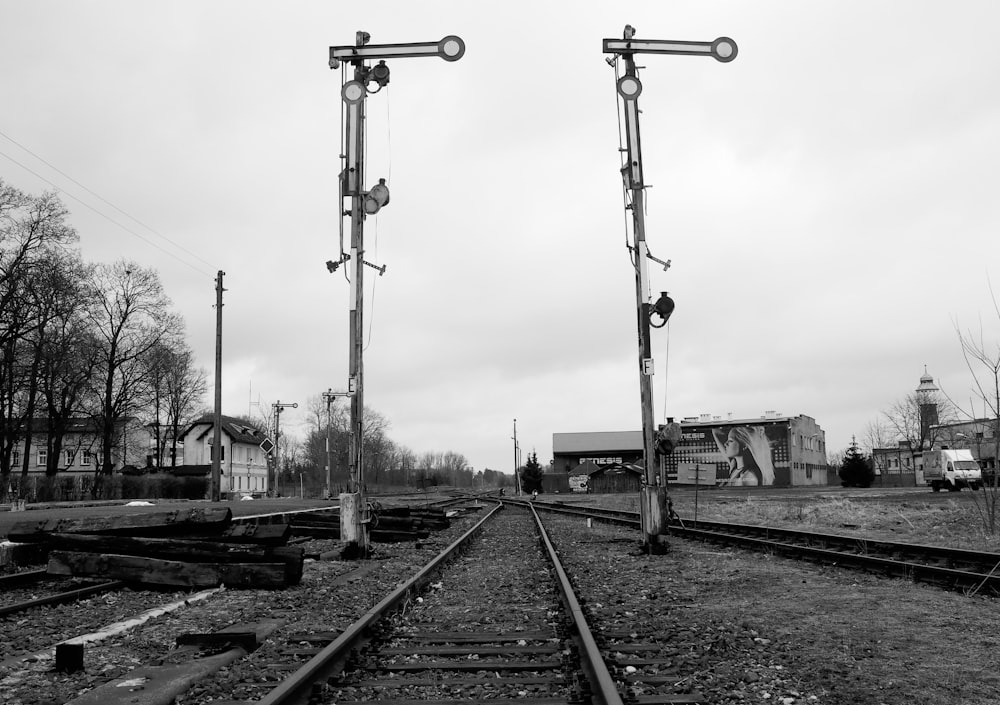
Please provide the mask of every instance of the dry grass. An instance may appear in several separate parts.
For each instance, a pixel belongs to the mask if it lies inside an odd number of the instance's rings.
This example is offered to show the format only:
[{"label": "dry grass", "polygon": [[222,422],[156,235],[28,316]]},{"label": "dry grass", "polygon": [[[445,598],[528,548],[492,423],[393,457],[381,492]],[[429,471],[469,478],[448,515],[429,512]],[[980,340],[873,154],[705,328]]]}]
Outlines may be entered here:
[{"label": "dry grass", "polygon": [[[767,696],[736,693],[724,703],[761,702],[828,705],[996,705],[1000,698],[1000,601],[872,575],[816,566],[775,556],[676,541],[670,570],[691,593],[690,617],[711,625],[730,625],[758,634],[766,643],[761,653],[741,656],[739,668],[777,677]],[[986,535],[971,496],[913,492],[870,494],[832,489],[819,492],[700,492],[698,499],[698,519],[840,533],[857,537],[1000,551],[1000,537]],[[595,506],[638,511],[637,497],[621,495],[562,496],[558,499]],[[684,518],[694,517],[695,494],[683,489],[672,493],[674,508]]]},{"label": "dry grass", "polygon": [[975,598],[909,582],[809,566],[773,556],[750,556],[741,552],[708,551],[678,547],[683,552],[696,551],[699,568],[694,572],[702,617],[712,623],[737,622],[767,638],[770,661],[784,665],[787,688],[820,695],[817,701],[826,705],[864,703],[895,705],[938,705],[946,702],[981,705],[996,704],[1000,685],[998,650],[1000,627],[1000,613],[994,600]]},{"label": "dry grass", "polygon": [[[726,705],[762,703],[800,705],[998,705],[1000,694],[1000,600],[944,590],[904,579],[890,578],[695,542],[672,540],[669,554],[647,560],[645,573],[640,561],[618,556],[605,572],[621,584],[654,589],[671,597],[671,608],[685,617],[699,634],[739,636],[732,643],[712,642],[714,681],[700,683],[714,685],[711,702]],[[699,493],[699,518],[843,533],[921,543],[965,545],[985,543],[977,515],[969,497],[961,495],[924,497],[916,492],[879,496],[829,490],[816,494],[744,492]],[[599,495],[559,499],[597,506],[637,511],[637,497]],[[672,494],[675,507],[683,517],[693,517],[694,493],[681,490]],[[593,533],[621,531],[594,524]],[[742,636],[754,637],[749,646]]]},{"label": "dry grass", "polygon": [[[856,537],[1000,552],[1000,536],[986,533],[972,493],[933,495],[928,491],[926,496],[914,492],[882,498],[868,498],[855,492],[800,494],[724,493],[705,491],[697,494],[697,518],[706,521],[738,523],[842,534]],[[635,495],[576,495],[569,501],[638,512],[638,501]],[[675,511],[685,519],[696,516],[696,500],[694,491],[681,490],[671,493]],[[570,496],[561,494],[560,499],[565,500]]]}]

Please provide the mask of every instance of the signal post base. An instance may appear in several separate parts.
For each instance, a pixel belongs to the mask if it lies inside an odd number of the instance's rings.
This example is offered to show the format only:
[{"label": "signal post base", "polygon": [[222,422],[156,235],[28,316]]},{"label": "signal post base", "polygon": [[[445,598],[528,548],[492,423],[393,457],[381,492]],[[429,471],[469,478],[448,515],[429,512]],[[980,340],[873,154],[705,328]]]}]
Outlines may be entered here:
[{"label": "signal post base", "polygon": [[340,507],[340,528],[341,540],[344,544],[341,554],[342,558],[350,560],[355,559],[368,558],[370,553],[367,526],[364,521],[364,500],[361,493],[343,493],[339,495]]},{"label": "signal post base", "polygon": [[667,506],[667,490],[663,486],[645,485],[640,490],[640,514],[643,537],[643,550],[650,554],[658,554],[665,553],[669,548],[667,537],[667,529],[669,521],[669,516]]}]

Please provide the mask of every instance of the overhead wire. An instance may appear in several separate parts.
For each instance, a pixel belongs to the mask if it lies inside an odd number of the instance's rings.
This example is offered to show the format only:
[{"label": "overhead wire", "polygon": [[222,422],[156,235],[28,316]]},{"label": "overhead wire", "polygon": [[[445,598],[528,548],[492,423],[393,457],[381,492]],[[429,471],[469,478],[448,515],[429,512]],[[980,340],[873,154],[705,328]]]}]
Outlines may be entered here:
[{"label": "overhead wire", "polygon": [[[629,240],[629,224],[628,211],[635,206],[630,193],[626,185],[624,177],[624,170],[629,166],[628,161],[627,150],[624,145],[622,114],[624,110],[624,100],[617,90],[617,84],[621,77],[619,63],[620,55],[615,55],[613,65],[615,72],[616,115],[618,123],[620,165],[622,173],[622,188],[624,209],[623,214],[625,237],[625,244],[630,256],[630,260],[637,274],[640,266],[639,253],[631,244]],[[665,325],[667,337],[665,345],[664,360],[664,388],[663,417],[665,422],[667,418],[668,381],[669,359],[670,325],[668,320]],[[648,215],[648,199],[643,199],[643,215]],[[647,281],[647,289],[645,293],[647,298],[651,298],[651,282]]]},{"label": "overhead wire", "polygon": [[[182,264],[205,276],[215,279],[215,275],[195,265],[146,237],[102,211],[96,208],[48,178],[1,150],[0,155],[43,181],[56,190],[57,193],[67,196],[91,211],[130,234],[140,239],[148,245],[173,258]],[[211,267],[212,265],[167,237],[161,235],[105,199],[81,184],[78,185],[84,189],[141,225],[179,249],[184,251]],[[44,163],[76,183],[71,177],[67,176],[47,162]],[[29,154],[44,162],[42,158],[29,151]]]},{"label": "overhead wire", "polygon": [[[338,191],[339,197],[337,207],[337,215],[339,227],[339,234],[340,262],[345,263],[344,257],[346,253],[344,247],[344,195],[343,191],[344,177],[347,167],[347,160],[345,125],[346,121],[346,106],[343,100],[340,100],[340,149],[339,154],[341,169],[338,179]],[[346,62],[341,62],[341,83],[342,89],[346,82]],[[347,266],[345,264],[343,273],[346,281],[350,284],[350,279]]]},{"label": "overhead wire", "polygon": [[[103,212],[0,149],[0,155],[27,171],[51,186],[59,193],[67,196],[88,209],[151,246],[166,254],[192,269],[204,275],[215,278],[215,274],[206,271],[165,248]],[[214,266],[198,255],[141,221],[74,178],[1,130],[0,135],[85,191],[152,233],[193,258],[210,267]]]},{"label": "overhead wire", "polygon": [[664,381],[663,421],[666,423],[668,418],[667,409],[668,389],[669,356],[670,332],[670,323],[668,318],[665,326],[666,338],[664,357],[664,374],[663,372]]},{"label": "overhead wire", "polygon": [[625,182],[625,171],[629,168],[627,150],[623,136],[622,114],[624,110],[624,101],[617,89],[618,82],[621,76],[619,66],[620,55],[616,55],[613,64],[615,75],[616,116],[618,123],[619,148],[621,185],[623,201],[623,225],[625,245],[631,262],[638,276],[639,263],[637,254],[629,239],[630,231],[628,213],[634,204],[631,198],[631,194]]},{"label": "overhead wire", "polygon": [[[362,155],[362,168],[359,174],[358,189],[363,193],[367,182],[365,174],[368,164],[369,153],[368,144],[368,129],[367,96],[361,102],[361,109],[364,117],[360,120],[359,128],[361,133]],[[367,342],[362,341],[362,352],[366,352],[371,343],[374,312],[374,304],[375,284],[374,279],[371,283],[371,294],[364,312],[367,314],[368,332]],[[357,256],[360,260],[358,266],[363,268],[367,252],[359,249]],[[377,251],[377,216],[376,214],[374,225],[375,250]],[[361,213],[362,227],[367,218],[367,214]],[[367,93],[367,85],[364,89]]]},{"label": "overhead wire", "polygon": [[[622,99],[617,89],[617,85],[620,78],[619,62],[620,56],[615,54],[613,65],[615,78],[616,115],[618,126],[620,169],[621,175],[627,164],[626,150],[624,145],[622,119]],[[631,255],[631,247],[629,241],[629,234],[628,211],[630,207],[629,193],[623,178],[621,182],[623,201],[623,224],[625,244]]]},{"label": "overhead wire", "polygon": [[[391,137],[391,119],[389,97],[390,92],[388,86],[385,86],[379,90],[385,92],[387,145],[388,174],[387,181],[391,184],[391,168],[392,160]],[[376,279],[373,278],[371,292],[368,340],[363,349],[366,350],[371,343],[373,332],[373,325],[375,302]],[[374,219],[374,253],[373,260],[378,260],[378,230],[379,216],[376,212]],[[367,165],[367,146],[368,142],[365,138],[365,161]]]}]

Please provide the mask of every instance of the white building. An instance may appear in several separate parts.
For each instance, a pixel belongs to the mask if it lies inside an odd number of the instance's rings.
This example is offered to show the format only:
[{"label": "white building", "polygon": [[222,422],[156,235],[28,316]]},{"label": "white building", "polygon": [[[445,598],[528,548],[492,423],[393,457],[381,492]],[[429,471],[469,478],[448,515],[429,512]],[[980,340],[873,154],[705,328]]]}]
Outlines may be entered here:
[{"label": "white building", "polygon": [[[220,461],[221,472],[220,489],[221,493],[238,492],[265,495],[268,491],[268,454],[265,449],[273,446],[264,432],[239,419],[221,416],[221,439],[222,445]],[[213,459],[212,448],[214,437],[214,415],[206,415],[195,421],[185,430],[181,438],[184,448],[185,468],[196,467],[210,468]]]}]

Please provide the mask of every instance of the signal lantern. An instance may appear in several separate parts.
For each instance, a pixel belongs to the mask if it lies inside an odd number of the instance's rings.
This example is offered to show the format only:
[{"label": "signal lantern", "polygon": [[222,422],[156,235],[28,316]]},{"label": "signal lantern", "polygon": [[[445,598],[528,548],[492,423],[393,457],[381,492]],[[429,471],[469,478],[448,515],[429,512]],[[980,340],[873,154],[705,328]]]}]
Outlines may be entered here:
[{"label": "signal lantern", "polygon": [[365,194],[363,201],[363,206],[364,212],[368,215],[374,215],[384,206],[388,204],[390,199],[390,194],[385,182],[385,178],[380,178],[379,183],[372,187],[372,189]]},{"label": "signal lantern", "polygon": [[390,75],[389,69],[384,60],[380,60],[376,66],[372,67],[369,74],[369,78],[377,83],[380,87],[384,87],[389,83]]},{"label": "signal lantern", "polygon": [[[652,306],[649,313],[650,317],[650,325],[655,328],[662,328],[668,321],[675,307],[675,303],[672,298],[668,295],[668,292],[662,292],[660,297]],[[654,323],[652,319],[652,314],[656,314],[660,320],[659,324]]]},{"label": "signal lantern", "polygon": [[657,430],[654,435],[654,445],[656,452],[660,455],[669,455],[679,443],[682,436],[682,432],[680,424],[672,421],[664,425],[659,425]]}]

